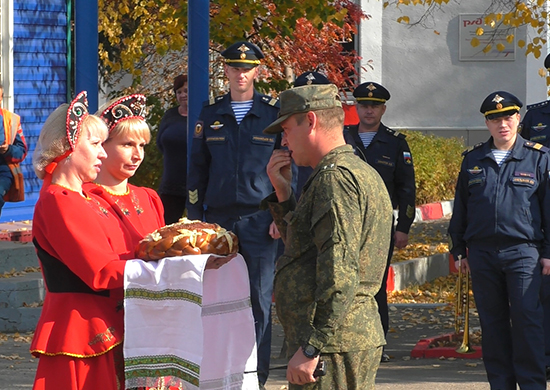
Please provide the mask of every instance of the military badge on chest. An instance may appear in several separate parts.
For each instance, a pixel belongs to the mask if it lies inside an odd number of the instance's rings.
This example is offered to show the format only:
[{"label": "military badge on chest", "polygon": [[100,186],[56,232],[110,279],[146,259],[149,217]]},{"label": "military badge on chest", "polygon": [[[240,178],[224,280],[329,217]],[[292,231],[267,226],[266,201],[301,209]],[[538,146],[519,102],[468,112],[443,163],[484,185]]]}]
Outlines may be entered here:
[{"label": "military badge on chest", "polygon": [[537,132],[539,132],[543,130],[547,127],[547,125],[542,123],[538,123],[537,125],[531,126],[531,129]]},{"label": "military badge on chest", "polygon": [[211,128],[216,131],[221,129],[224,125],[225,124],[218,122],[220,121],[216,121],[210,125],[210,129]]}]

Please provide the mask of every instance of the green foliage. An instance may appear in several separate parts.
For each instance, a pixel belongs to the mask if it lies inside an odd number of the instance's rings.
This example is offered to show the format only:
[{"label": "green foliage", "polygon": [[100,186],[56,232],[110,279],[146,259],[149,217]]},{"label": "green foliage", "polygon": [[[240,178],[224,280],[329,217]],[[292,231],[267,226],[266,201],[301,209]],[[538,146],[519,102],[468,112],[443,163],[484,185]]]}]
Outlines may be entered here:
[{"label": "green foliage", "polygon": [[163,167],[163,157],[156,145],[156,138],[161,119],[164,113],[163,102],[159,97],[153,96],[147,96],[148,111],[147,122],[151,129],[151,140],[145,149],[145,158],[137,172],[129,181],[134,185],[148,187],[157,190],[160,183]]},{"label": "green foliage", "polygon": [[417,205],[452,199],[454,198],[455,187],[462,159],[461,153],[465,150],[464,141],[458,138],[448,138],[438,137],[430,134],[426,135],[418,131],[403,131],[407,136],[407,141],[410,147],[415,167],[415,173],[417,194],[416,201]]}]

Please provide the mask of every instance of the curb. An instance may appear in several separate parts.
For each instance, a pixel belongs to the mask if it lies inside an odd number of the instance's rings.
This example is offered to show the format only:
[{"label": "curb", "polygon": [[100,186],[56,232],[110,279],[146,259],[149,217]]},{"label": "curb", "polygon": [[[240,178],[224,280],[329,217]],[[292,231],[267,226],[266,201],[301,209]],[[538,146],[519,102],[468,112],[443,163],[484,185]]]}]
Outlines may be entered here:
[{"label": "curb", "polygon": [[435,220],[443,218],[443,217],[451,214],[453,209],[454,200],[448,200],[450,201],[445,201],[433,203],[422,205],[416,208],[415,213],[415,217],[414,222],[419,222],[431,220]]}]

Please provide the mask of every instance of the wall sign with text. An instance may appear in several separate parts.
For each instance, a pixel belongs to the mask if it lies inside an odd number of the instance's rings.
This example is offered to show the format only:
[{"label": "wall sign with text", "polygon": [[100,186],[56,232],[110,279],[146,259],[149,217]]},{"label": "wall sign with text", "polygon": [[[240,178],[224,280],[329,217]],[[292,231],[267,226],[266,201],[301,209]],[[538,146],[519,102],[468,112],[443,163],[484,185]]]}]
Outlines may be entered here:
[{"label": "wall sign with text", "polygon": [[[484,14],[461,14],[459,17],[459,61],[515,61],[515,56],[516,42],[515,40],[516,28],[497,23],[494,28],[484,24]],[[471,44],[473,38],[479,39],[479,44],[474,48]],[[476,35],[476,30],[481,27],[484,31],[484,34],[480,36]],[[513,40],[510,44],[506,38],[511,34],[515,35]],[[503,45],[503,50],[497,50],[499,45]],[[489,44],[491,49],[486,49]]]}]

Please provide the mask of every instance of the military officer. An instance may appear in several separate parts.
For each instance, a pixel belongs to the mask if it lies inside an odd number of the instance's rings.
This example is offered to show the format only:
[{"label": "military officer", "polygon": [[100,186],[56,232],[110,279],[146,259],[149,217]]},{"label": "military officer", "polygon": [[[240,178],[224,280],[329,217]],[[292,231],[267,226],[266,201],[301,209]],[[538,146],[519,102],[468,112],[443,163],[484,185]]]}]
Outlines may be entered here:
[{"label": "military officer", "polygon": [[230,86],[230,92],[205,104],[196,123],[192,145],[188,181],[188,217],[216,223],[235,232],[239,239],[240,252],[246,260],[249,272],[252,307],[255,320],[258,352],[258,375],[261,386],[266,382],[269,370],[271,339],[271,304],[277,242],[270,236],[270,226],[273,222],[270,213],[259,209],[260,201],[273,190],[266,172],[266,166],[276,145],[277,135],[262,134],[262,130],[278,117],[278,100],[259,93],[254,89],[254,81],[258,75],[258,66],[264,55],[258,46],[249,42],[236,42],[221,53],[225,60],[224,70]]},{"label": "military officer", "polygon": [[[392,201],[393,208],[398,210],[397,225],[391,233],[391,243],[387,259],[386,269],[380,290],[376,296],[384,332],[386,336],[389,328],[389,319],[386,288],[386,282],[394,247],[403,248],[408,244],[408,234],[415,215],[415,177],[412,156],[405,135],[387,127],[380,121],[386,110],[386,103],[390,98],[390,92],[380,84],[373,82],[365,82],[355,88],[353,94],[357,102],[357,112],[360,120],[359,124],[352,126],[347,126],[344,131],[346,142],[354,146],[357,154],[375,168],[383,179]],[[382,362],[387,362],[391,359],[385,352],[382,356]]]},{"label": "military officer", "polygon": [[[546,100],[544,101],[527,106],[527,111],[525,117],[522,122],[521,130],[521,134],[523,138],[539,143],[550,148],[550,100]],[[544,64],[545,68],[550,69],[550,53],[545,59]]]},{"label": "military officer", "polygon": [[544,355],[543,312],[539,296],[542,268],[544,273],[550,273],[550,190],[549,186],[550,156],[546,147],[524,139],[517,133],[520,117],[521,101],[509,92],[498,91],[490,94],[483,102],[480,108],[491,136],[488,141],[478,144],[465,152],[457,183],[452,217],[449,226],[449,233],[452,240],[451,254],[462,261],[460,265],[465,272],[471,271],[473,292],[480,318],[482,333],[483,359],[491,389],[515,389],[517,383],[521,389],[546,389]]},{"label": "military officer", "polygon": [[[306,85],[319,84],[331,84],[327,77],[320,73],[315,71],[307,71],[298,76],[293,83],[293,87],[298,87]],[[296,197],[299,198],[303,186],[311,174],[313,170],[311,167],[305,166],[298,166],[298,177],[297,182]]]},{"label": "military officer", "polygon": [[[375,170],[355,155],[351,146],[345,144],[342,131],[344,114],[337,87],[333,85],[312,85],[292,88],[281,93],[281,109],[279,118],[263,131],[269,135],[283,132],[282,143],[288,150],[275,150],[267,168],[275,192],[265,199],[264,206],[270,208],[285,243],[285,253],[278,259],[275,285],[276,309],[286,337],[288,363],[287,378],[290,383],[289,389],[328,390],[339,389],[356,390],[373,389],[382,349],[385,342],[374,295],[378,291],[385,266],[385,256],[389,247],[391,223],[391,203],[383,182]],[[314,168],[297,203],[292,193],[290,174],[291,160],[300,166],[308,166]],[[326,375],[317,377],[313,374],[320,361],[326,363]]]}]

